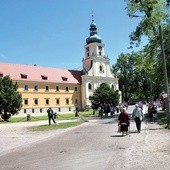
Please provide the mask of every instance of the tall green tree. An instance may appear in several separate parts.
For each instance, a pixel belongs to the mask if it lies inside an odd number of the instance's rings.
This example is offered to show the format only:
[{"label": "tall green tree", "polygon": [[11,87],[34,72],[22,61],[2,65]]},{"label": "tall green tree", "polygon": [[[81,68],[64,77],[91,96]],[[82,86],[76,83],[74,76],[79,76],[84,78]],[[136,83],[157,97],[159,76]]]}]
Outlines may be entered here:
[{"label": "tall green tree", "polygon": [[99,87],[94,91],[92,98],[92,102],[94,105],[103,104],[114,104],[114,106],[117,106],[118,105],[120,96],[118,90],[116,90],[116,91],[112,88],[106,83],[101,83]]},{"label": "tall green tree", "polygon": [[169,10],[167,7],[167,0],[125,0],[127,3],[127,8],[126,8],[128,16],[131,17],[135,18],[136,17],[140,18],[140,21],[136,28],[130,35],[130,37],[131,47],[135,46],[133,45],[139,46],[142,40],[142,37],[147,37],[148,39],[148,44],[144,47],[143,52],[144,55],[146,59],[144,65],[146,66],[147,61],[150,61],[150,65],[154,66],[155,67],[150,67],[150,71],[148,72],[147,70],[147,75],[151,84],[152,95],[155,97],[158,96],[161,91],[162,91],[164,82],[163,77],[163,66],[160,45],[160,40],[159,27],[161,24],[162,30],[164,44],[167,67],[167,71],[169,79],[170,79],[170,49],[169,45],[170,43],[170,29]]},{"label": "tall green tree", "polygon": [[136,61],[135,53],[129,54],[122,54],[124,53],[120,54],[117,60],[117,63],[114,65],[112,67],[114,73],[119,79],[119,88],[122,93],[122,95],[123,101],[128,102],[129,99],[133,97],[138,97],[140,88],[140,73],[137,69],[135,65],[135,59]]},{"label": "tall green tree", "polygon": [[168,17],[168,13],[166,4],[166,0],[125,0],[127,3],[127,8],[126,6],[127,13],[129,17],[140,17],[141,20],[136,28],[136,30],[131,33],[130,36],[131,44],[136,44],[137,46],[140,45],[141,39],[144,36],[149,37],[147,38],[151,39],[157,35],[159,34],[158,26],[162,23],[165,22]]},{"label": "tall green tree", "polygon": [[22,105],[22,98],[21,94],[17,91],[18,87],[17,83],[13,83],[9,76],[4,76],[6,77],[0,78],[0,112],[1,116],[5,121],[9,119],[10,117],[10,116],[15,114],[21,109]]}]

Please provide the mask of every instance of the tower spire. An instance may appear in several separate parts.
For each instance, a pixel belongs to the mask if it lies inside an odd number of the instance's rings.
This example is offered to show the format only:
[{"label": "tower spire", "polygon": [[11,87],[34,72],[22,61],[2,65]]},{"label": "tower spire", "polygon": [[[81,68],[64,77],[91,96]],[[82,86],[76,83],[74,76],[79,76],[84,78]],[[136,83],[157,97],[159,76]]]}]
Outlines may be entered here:
[{"label": "tower spire", "polygon": [[97,27],[94,21],[94,17],[93,12],[92,10],[92,23],[90,25],[90,29],[89,27],[90,32],[90,36],[86,39],[86,43],[88,44],[93,42],[97,42],[101,43],[101,39],[97,34]]},{"label": "tower spire", "polygon": [[94,22],[94,18],[93,11],[92,9],[92,24]]}]

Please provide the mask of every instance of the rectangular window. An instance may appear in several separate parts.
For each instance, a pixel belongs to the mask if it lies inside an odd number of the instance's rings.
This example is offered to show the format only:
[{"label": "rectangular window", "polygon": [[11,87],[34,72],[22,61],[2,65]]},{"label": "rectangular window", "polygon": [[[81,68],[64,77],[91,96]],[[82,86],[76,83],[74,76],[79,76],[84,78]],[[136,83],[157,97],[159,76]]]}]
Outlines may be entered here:
[{"label": "rectangular window", "polygon": [[24,90],[27,91],[28,91],[28,85],[24,85]]},{"label": "rectangular window", "polygon": [[34,87],[34,91],[38,91],[38,86],[36,84]]},{"label": "rectangular window", "polygon": [[75,91],[78,91],[78,89],[79,88],[75,87]]},{"label": "rectangular window", "polygon": [[59,86],[56,86],[56,91],[59,91]]},{"label": "rectangular window", "polygon": [[58,112],[62,111],[61,110],[61,108],[58,108]]},{"label": "rectangular window", "polygon": [[45,99],[45,104],[48,105],[49,105],[49,99]]},{"label": "rectangular window", "polygon": [[69,106],[69,111],[71,111],[71,108]]},{"label": "rectangular window", "polygon": [[67,93],[69,90],[69,88],[67,86],[66,89]]},{"label": "rectangular window", "polygon": [[28,105],[28,99],[24,99],[24,105]]},{"label": "rectangular window", "polygon": [[60,103],[60,99],[58,97],[56,100],[56,104],[59,105]]},{"label": "rectangular window", "polygon": [[37,105],[38,105],[38,99],[34,99],[34,104]]},{"label": "rectangular window", "polygon": [[69,103],[69,99],[67,97],[66,102],[67,106]]},{"label": "rectangular window", "polygon": [[42,113],[42,108],[40,108],[40,113]]},{"label": "rectangular window", "polygon": [[48,91],[49,91],[49,86],[45,86],[45,90]]},{"label": "rectangular window", "polygon": [[32,113],[34,113],[34,109],[32,109]]},{"label": "rectangular window", "polygon": [[27,111],[28,110],[24,109],[24,113],[27,113]]}]

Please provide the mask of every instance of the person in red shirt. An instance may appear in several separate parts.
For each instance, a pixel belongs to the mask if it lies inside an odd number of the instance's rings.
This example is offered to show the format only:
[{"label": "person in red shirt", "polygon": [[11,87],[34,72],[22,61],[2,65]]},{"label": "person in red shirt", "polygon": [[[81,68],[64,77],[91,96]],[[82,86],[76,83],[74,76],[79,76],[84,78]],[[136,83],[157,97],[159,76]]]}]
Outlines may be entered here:
[{"label": "person in red shirt", "polygon": [[128,128],[130,124],[130,117],[128,113],[126,112],[125,108],[122,108],[120,109],[121,113],[120,113],[118,118],[119,122],[118,125],[120,126],[120,130],[122,133],[123,136],[125,132],[126,136],[128,133]]}]

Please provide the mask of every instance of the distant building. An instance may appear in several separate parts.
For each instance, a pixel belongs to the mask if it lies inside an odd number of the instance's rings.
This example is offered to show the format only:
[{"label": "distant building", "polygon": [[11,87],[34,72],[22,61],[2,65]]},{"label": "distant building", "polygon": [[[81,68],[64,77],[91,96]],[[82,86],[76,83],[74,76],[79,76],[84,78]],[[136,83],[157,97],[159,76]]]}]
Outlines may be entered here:
[{"label": "distant building", "polygon": [[83,71],[75,70],[63,69],[43,67],[35,65],[34,66],[6,63],[0,63],[0,77],[4,76],[9,75],[13,81],[18,83],[19,87],[18,91],[22,94],[23,106],[20,113],[45,113],[49,106],[53,108],[54,112],[73,112],[77,108],[81,109],[91,105],[91,101],[90,98],[93,94],[94,90],[103,82],[107,83],[111,87],[117,90],[119,89],[118,84],[118,79],[114,77],[113,73],[111,71],[109,59],[105,54],[104,49],[104,45],[101,39],[97,34],[97,27],[92,18],[92,22],[90,25],[90,36],[86,40],[86,45],[84,46],[85,52],[85,56],[82,61],[83,65]]}]

